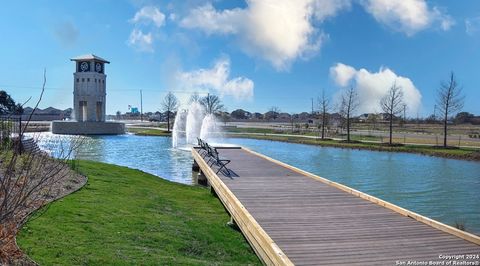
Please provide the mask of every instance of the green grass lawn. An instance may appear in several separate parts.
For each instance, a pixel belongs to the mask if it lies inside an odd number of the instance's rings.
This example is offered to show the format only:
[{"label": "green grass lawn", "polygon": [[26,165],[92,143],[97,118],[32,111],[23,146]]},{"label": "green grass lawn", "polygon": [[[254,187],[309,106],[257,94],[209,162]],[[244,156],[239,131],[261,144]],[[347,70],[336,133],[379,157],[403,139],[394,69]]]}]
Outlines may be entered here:
[{"label": "green grass lawn", "polygon": [[242,128],[234,127],[230,127],[225,130],[228,134],[229,132],[234,133],[268,133],[275,134],[273,133],[282,134],[288,134],[291,132],[289,131],[282,131],[281,129],[275,130],[277,129],[267,128],[246,128],[240,127]]},{"label": "green grass lawn", "polygon": [[33,218],[24,226],[17,238],[19,246],[34,260],[42,265],[130,265],[134,264],[153,265],[256,265],[261,263],[241,233],[232,229],[226,225],[229,217],[219,200],[210,194],[207,188],[183,185],[163,180],[155,176],[140,171],[118,166],[88,161],[79,161],[79,171],[89,178],[86,186],[77,192],[51,204],[43,214]]},{"label": "green grass lawn", "polygon": [[150,128],[127,128],[128,132],[133,133],[136,135],[147,136],[171,136],[171,132],[168,132],[165,130]]}]

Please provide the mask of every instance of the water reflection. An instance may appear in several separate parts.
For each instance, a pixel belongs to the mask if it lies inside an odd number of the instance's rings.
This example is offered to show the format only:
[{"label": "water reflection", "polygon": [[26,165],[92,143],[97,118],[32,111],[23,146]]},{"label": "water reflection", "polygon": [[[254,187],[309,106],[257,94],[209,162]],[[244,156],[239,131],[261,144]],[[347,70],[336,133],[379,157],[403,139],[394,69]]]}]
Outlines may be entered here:
[{"label": "water reflection", "polygon": [[[191,177],[191,170],[192,158],[189,150],[183,150],[173,149],[171,145],[171,139],[163,137],[137,136],[127,134],[116,136],[89,136],[81,137],[81,144],[78,150],[72,157],[80,159],[91,160],[115,164],[141,170],[148,173],[162,177],[171,181],[187,184],[193,184]],[[38,139],[40,148],[49,152],[54,156],[59,157],[59,151],[58,146],[69,147],[78,140],[78,136],[56,135],[50,133],[34,134]]]},{"label": "water reflection", "polygon": [[405,153],[393,153],[321,147],[316,147],[307,145],[245,139],[230,139],[233,143],[247,147],[274,158],[329,179],[346,185],[413,211],[451,225],[458,221],[464,221],[468,231],[480,234],[480,163],[434,157]]},{"label": "water reflection", "polygon": [[[276,159],[337,182],[341,183],[413,211],[451,225],[458,221],[465,221],[467,230],[480,234],[480,171],[480,163],[431,157],[413,154],[380,152],[333,148],[322,148],[307,145],[248,139],[226,139],[229,143],[245,146]],[[177,182],[187,184],[193,184],[192,163],[193,159],[189,150],[172,149],[171,138],[128,135],[114,136],[85,137],[84,142],[76,156],[83,159],[95,160],[135,168]],[[59,142],[71,146],[72,137],[54,135],[43,132],[40,136],[40,146],[55,154],[55,147]]]}]

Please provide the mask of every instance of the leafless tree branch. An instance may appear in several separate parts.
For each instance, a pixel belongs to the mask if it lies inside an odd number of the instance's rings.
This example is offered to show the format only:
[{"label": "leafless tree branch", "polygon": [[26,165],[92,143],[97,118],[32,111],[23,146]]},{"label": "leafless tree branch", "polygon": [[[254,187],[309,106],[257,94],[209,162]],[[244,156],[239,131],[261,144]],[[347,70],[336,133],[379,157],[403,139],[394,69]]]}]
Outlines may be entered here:
[{"label": "leafless tree branch", "polygon": [[462,87],[459,86],[457,81],[453,72],[451,72],[448,82],[442,82],[440,87],[438,91],[437,102],[437,107],[441,114],[444,126],[444,139],[443,146],[447,148],[447,140],[448,120],[453,114],[460,111],[463,107],[465,97],[462,93]]},{"label": "leafless tree branch", "polygon": [[350,132],[351,117],[353,116],[357,109],[359,105],[358,93],[354,87],[350,87],[350,88],[344,91],[342,95],[339,110],[340,115],[346,120],[347,128],[347,141],[349,142],[351,141]]},{"label": "leafless tree branch", "polygon": [[319,108],[321,112],[322,121],[321,128],[321,138],[324,139],[325,137],[325,130],[327,123],[327,114],[330,108],[330,102],[328,98],[325,94],[325,93],[324,89],[322,92],[322,96],[317,99],[317,103]]},{"label": "leafless tree branch", "polygon": [[401,88],[394,83],[390,88],[387,94],[381,99],[380,104],[383,111],[385,113],[389,116],[389,144],[392,145],[393,124],[393,120],[394,120],[396,116],[402,112],[404,107],[403,102],[403,92]]},{"label": "leafless tree branch", "polygon": [[178,101],[175,95],[171,92],[169,92],[165,97],[163,102],[162,105],[163,110],[167,113],[167,131],[170,132],[170,119],[172,115],[172,114],[178,107]]}]

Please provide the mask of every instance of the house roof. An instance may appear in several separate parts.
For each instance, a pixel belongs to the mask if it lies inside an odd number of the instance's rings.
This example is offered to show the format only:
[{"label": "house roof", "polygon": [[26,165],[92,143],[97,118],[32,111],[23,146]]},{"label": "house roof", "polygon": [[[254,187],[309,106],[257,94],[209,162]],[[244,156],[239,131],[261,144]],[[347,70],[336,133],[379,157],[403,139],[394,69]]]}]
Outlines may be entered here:
[{"label": "house roof", "polygon": [[72,61],[77,61],[90,60],[94,60],[109,64],[110,62],[100,57],[93,54],[86,54],[84,55],[79,56],[69,59]]},{"label": "house roof", "polygon": [[[67,113],[72,111],[72,108],[67,108],[69,109],[61,110],[53,107],[49,107],[44,109],[37,108],[35,111],[35,115],[54,115],[63,113]],[[24,108],[24,114],[29,114],[33,112],[33,108],[29,107],[25,107],[27,108]]]}]

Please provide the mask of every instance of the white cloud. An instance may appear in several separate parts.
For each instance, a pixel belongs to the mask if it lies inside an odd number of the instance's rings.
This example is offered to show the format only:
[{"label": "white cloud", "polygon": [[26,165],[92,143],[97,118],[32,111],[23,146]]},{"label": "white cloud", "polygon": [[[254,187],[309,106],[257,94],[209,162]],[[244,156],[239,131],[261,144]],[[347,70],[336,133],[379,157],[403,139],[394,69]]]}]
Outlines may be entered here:
[{"label": "white cloud", "polygon": [[381,67],[378,72],[370,72],[363,68],[359,70],[344,64],[338,63],[330,68],[330,76],[338,86],[344,87],[350,85],[356,87],[359,97],[360,105],[358,110],[360,113],[371,112],[382,112],[379,103],[382,97],[386,95],[391,86],[395,83],[402,88],[404,96],[404,101],[407,106],[407,112],[410,116],[416,114],[420,107],[422,97],[420,92],[409,78],[398,75],[391,70],[392,69]]},{"label": "white cloud", "polygon": [[181,88],[191,91],[208,91],[213,90],[221,96],[232,96],[238,100],[250,100],[253,96],[254,82],[248,78],[242,77],[237,77],[230,79],[230,60],[227,58],[220,58],[215,63],[213,67],[209,69],[200,69],[189,72],[178,72],[176,76],[178,82]]},{"label": "white cloud", "polygon": [[278,70],[287,70],[292,62],[299,58],[307,58],[317,53],[321,47],[324,35],[313,25],[314,21],[322,21],[336,14],[341,10],[350,6],[350,0],[335,1],[331,0],[285,0],[281,1],[271,0],[248,0],[246,9],[237,8],[218,11],[209,3],[191,10],[189,14],[181,20],[180,25],[186,28],[199,29],[208,34],[235,34],[243,51],[254,57],[260,57],[268,61]]},{"label": "white cloud", "polygon": [[312,6],[315,17],[317,20],[322,21],[330,17],[334,17],[335,16],[341,11],[345,9],[349,9],[351,7],[352,1],[350,0],[313,0],[312,2]]},{"label": "white cloud", "polygon": [[[242,50],[251,56],[261,58],[269,62],[278,70],[287,70],[294,61],[300,58],[305,59],[317,54],[325,40],[325,36],[319,27],[322,22],[329,18],[334,17],[343,10],[350,9],[354,0],[246,0],[246,7],[218,10],[209,2],[193,9],[186,16],[180,20],[179,25],[186,28],[199,29],[207,34],[235,35]],[[410,36],[433,25],[437,26],[443,30],[448,30],[454,23],[452,18],[435,6],[430,7],[425,0],[355,0],[379,22],[397,31],[403,32]]]},{"label": "white cloud", "polygon": [[186,28],[197,28],[202,30],[208,34],[218,33],[222,34],[231,33],[237,33],[242,23],[242,19],[245,15],[245,10],[238,8],[230,10],[218,11],[213,7],[211,3],[206,4],[190,11],[189,15],[181,20],[180,25]]},{"label": "white cloud", "polygon": [[152,33],[144,33],[139,29],[134,28],[132,31],[127,42],[128,44],[129,45],[140,51],[147,52],[152,52],[154,51],[153,46],[153,38]]},{"label": "white cloud", "polygon": [[340,63],[339,63],[334,67],[330,68],[330,75],[337,85],[344,87],[348,86],[350,82],[357,72],[358,71],[354,68],[350,66]]},{"label": "white cloud", "polygon": [[438,24],[442,30],[449,30],[454,23],[454,20],[448,15],[440,11],[441,10],[437,7],[430,8],[425,0],[362,0],[361,3],[365,8],[366,11],[372,15],[379,22],[395,30],[403,32],[409,36],[413,35],[419,31],[423,30],[429,27],[433,24]]},{"label": "white cloud", "polygon": [[480,17],[476,17],[472,18],[469,18],[465,19],[465,25],[466,33],[471,36],[473,36],[479,32],[480,32]]},{"label": "white cloud", "polygon": [[160,27],[164,25],[165,20],[165,16],[157,7],[151,6],[146,6],[137,11],[136,13],[132,19],[130,21],[135,24],[143,23],[147,24],[152,23],[157,27]]},{"label": "white cloud", "polygon": [[[132,47],[139,51],[146,52],[154,52],[154,37],[152,29],[158,28],[162,27],[165,23],[166,16],[155,6],[145,6],[138,10],[135,14],[133,18],[128,21],[134,24],[134,28],[131,32],[127,44]],[[149,31],[145,30],[145,25],[151,25]]]}]

